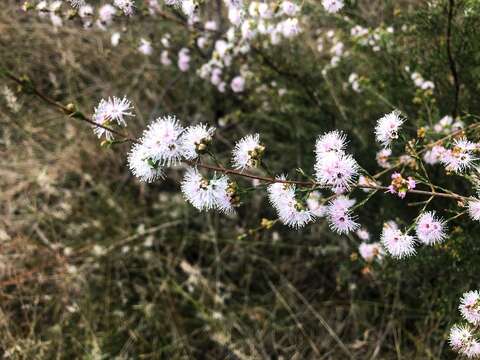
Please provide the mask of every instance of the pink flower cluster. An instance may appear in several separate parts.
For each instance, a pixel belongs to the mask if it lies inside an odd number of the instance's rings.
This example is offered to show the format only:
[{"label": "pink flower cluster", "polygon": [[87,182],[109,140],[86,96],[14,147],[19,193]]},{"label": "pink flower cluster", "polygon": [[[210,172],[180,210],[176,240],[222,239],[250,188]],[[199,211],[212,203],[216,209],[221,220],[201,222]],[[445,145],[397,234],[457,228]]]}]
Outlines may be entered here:
[{"label": "pink flower cluster", "polygon": [[409,190],[413,189],[416,187],[416,183],[414,179],[411,177],[406,178],[408,179],[403,178],[401,174],[396,172],[394,173],[393,173],[391,177],[392,179],[391,183],[388,188],[388,192],[393,194],[397,194],[399,197],[403,199],[408,191]]}]

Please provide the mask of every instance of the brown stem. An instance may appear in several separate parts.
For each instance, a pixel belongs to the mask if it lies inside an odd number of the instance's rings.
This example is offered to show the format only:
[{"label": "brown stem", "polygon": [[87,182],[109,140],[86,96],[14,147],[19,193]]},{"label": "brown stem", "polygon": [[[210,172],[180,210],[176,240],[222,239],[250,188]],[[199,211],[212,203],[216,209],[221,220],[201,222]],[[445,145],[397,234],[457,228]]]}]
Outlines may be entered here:
[{"label": "brown stem", "polygon": [[[41,99],[45,102],[57,108],[70,117],[86,122],[94,126],[101,128],[114,134],[120,137],[125,141],[137,142],[137,141],[118,131],[111,128],[98,123],[81,113],[75,111],[61,104],[49,97],[44,94],[36,88],[33,84],[29,84],[29,90],[35,95]],[[26,82],[16,77],[10,73],[6,71],[6,76],[21,86],[25,86]]]}]

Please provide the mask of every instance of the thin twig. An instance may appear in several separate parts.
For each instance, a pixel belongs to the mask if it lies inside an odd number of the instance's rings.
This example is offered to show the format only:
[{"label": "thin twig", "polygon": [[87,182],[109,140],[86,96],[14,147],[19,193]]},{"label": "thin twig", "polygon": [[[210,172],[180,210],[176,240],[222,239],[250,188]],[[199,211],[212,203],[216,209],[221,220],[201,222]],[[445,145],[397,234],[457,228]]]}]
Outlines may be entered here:
[{"label": "thin twig", "polygon": [[451,43],[452,37],[452,25],[454,13],[455,0],[449,0],[448,13],[448,19],[446,39],[446,48],[449,65],[452,75],[454,83],[454,106],[452,111],[452,115],[455,119],[458,113],[458,107],[460,90],[460,86],[458,73],[456,63],[453,56]]}]

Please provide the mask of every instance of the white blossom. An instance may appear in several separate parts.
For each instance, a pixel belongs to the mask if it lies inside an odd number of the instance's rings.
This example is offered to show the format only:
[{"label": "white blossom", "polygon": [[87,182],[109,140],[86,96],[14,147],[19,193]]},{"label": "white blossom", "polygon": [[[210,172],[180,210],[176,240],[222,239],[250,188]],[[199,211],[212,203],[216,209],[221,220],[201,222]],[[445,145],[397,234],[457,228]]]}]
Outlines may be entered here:
[{"label": "white blossom", "polygon": [[471,291],[464,293],[461,299],[461,303],[459,306],[460,313],[461,313],[465,320],[474,325],[480,325],[480,292],[475,290],[476,291]]},{"label": "white blossom", "polygon": [[123,11],[125,15],[129,16],[133,15],[135,7],[135,5],[134,0],[114,0],[114,2],[113,2],[116,7]]},{"label": "white blossom", "polygon": [[402,124],[404,123],[404,119],[400,117],[400,112],[394,111],[385,115],[377,121],[375,132],[376,139],[385,148],[389,147],[392,141],[398,138],[398,133]]},{"label": "white blossom", "polygon": [[259,134],[252,135],[248,135],[243,138],[237,142],[233,151],[233,156],[232,160],[234,168],[238,169],[243,170],[250,167],[257,167],[261,161],[261,157],[264,151],[264,146],[260,144]]},{"label": "white blossom", "polygon": [[158,161],[163,166],[169,166],[177,163],[180,161],[182,154],[182,146],[180,138],[184,130],[177,120],[174,116],[166,116],[159,118],[149,126],[143,135],[142,142],[149,150],[149,154],[154,161]]},{"label": "white blossom", "polygon": [[358,229],[359,225],[355,220],[354,216],[351,213],[350,207],[354,205],[355,201],[348,198],[344,196],[339,196],[334,199],[328,204],[327,212],[327,216],[329,223],[331,229],[339,234],[345,234]]},{"label": "white blossom", "polygon": [[[131,111],[133,108],[131,102],[126,97],[120,98],[114,96],[107,99],[108,100],[102,99],[99,104],[95,109],[92,119],[95,123],[106,127],[110,126],[112,122],[116,122],[119,125],[126,126],[125,116],[135,116]],[[98,137],[104,135],[109,139],[113,139],[113,134],[106,129],[95,125],[94,130]]]},{"label": "white blossom", "polygon": [[351,155],[340,152],[335,152],[331,151],[326,153],[320,157],[317,156],[317,160],[315,164],[315,176],[317,181],[324,185],[330,186],[332,190],[337,193],[341,193],[349,190],[355,181],[359,168],[357,163]]},{"label": "white blossom", "polygon": [[[278,182],[270,185],[267,189],[270,201],[276,210],[281,221],[286,225],[295,228],[299,228],[314,220],[315,216],[308,208],[297,199],[295,193],[296,189],[295,185]],[[285,180],[284,176],[276,178],[279,180]]]},{"label": "white blossom", "polygon": [[135,144],[132,148],[128,155],[128,165],[132,173],[138,178],[142,181],[147,182],[152,182],[158,179],[163,177],[163,173],[162,168],[158,163],[151,159],[149,153],[149,149],[142,144]]},{"label": "white blossom", "polygon": [[441,242],[446,238],[444,221],[437,218],[434,211],[422,213],[417,222],[416,230],[417,238],[425,244],[429,245]]},{"label": "white blossom", "polygon": [[181,184],[181,189],[187,201],[199,210],[207,210],[216,209],[228,214],[233,213],[233,208],[230,195],[228,192],[229,182],[228,177],[224,176],[208,179],[202,176],[196,168],[189,168],[187,171]]},{"label": "white blossom", "polygon": [[187,127],[181,138],[181,147],[183,156],[187,159],[192,160],[197,158],[199,154],[206,150],[208,146],[212,139],[215,129],[204,124],[198,124],[198,125]]},{"label": "white blossom", "polygon": [[473,220],[480,221],[480,199],[476,199],[468,201],[468,212],[470,216]]},{"label": "white blossom", "polygon": [[398,258],[402,258],[410,256],[415,254],[415,238],[405,233],[402,233],[394,223],[388,223],[384,225],[383,231],[381,237],[381,241],[383,245],[389,254],[393,257]]},{"label": "white blossom", "polygon": [[322,0],[322,4],[326,11],[330,13],[335,13],[341,10],[344,6],[344,1],[342,0]]}]

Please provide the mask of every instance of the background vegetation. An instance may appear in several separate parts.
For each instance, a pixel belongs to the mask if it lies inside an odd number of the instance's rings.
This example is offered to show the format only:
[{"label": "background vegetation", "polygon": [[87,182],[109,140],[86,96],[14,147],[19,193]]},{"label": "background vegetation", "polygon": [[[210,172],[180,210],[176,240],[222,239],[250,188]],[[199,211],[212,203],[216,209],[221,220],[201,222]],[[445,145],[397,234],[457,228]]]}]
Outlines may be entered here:
[{"label": "background vegetation", "polygon": [[[456,357],[446,342],[449,326],[458,319],[458,298],[464,291],[477,288],[480,259],[479,226],[461,216],[450,228],[450,237],[444,244],[421,249],[417,256],[402,261],[389,258],[380,263],[368,264],[357,255],[358,237],[333,235],[323,220],[296,232],[277,223],[272,229],[261,228],[261,219],[276,217],[261,191],[245,197],[236,217],[198,212],[182,199],[177,181],[182,173],[171,170],[167,180],[146,186],[135,180],[126,167],[127,143],[103,149],[88,126],[58,113],[5,78],[0,79],[19,99],[14,110],[3,97],[0,101],[0,348],[6,359],[184,359],[446,359]],[[148,57],[136,51],[139,37],[149,37],[155,45],[166,32],[171,33],[173,48],[193,43],[196,34],[175,22],[142,14],[114,25],[123,32],[120,46],[111,47],[110,32],[83,28],[75,18],[56,28],[33,12],[22,12],[18,1],[6,0],[0,13],[0,66],[20,76],[28,76],[40,89],[62,103],[73,103],[89,114],[102,97],[125,94],[135,103],[136,117],[128,125],[129,134],[138,135],[149,121],[164,113],[176,113],[186,124],[203,121],[218,127],[217,151],[227,159],[234,142],[246,133],[259,132],[267,146],[268,163],[276,172],[312,169],[314,142],[319,133],[337,128],[347,131],[355,158],[371,173],[377,172],[373,131],[376,119],[393,108],[400,108],[408,117],[405,137],[414,137],[419,127],[437,122],[443,115],[456,114],[468,125],[480,114],[479,90],[480,78],[479,3],[475,1],[358,1],[349,3],[342,15],[327,15],[317,1],[305,1],[302,10],[309,18],[300,37],[272,48],[259,41],[238,65],[247,64],[252,74],[244,94],[221,93],[194,73],[203,62],[200,53],[192,56],[192,69],[184,74],[174,65],[161,66],[158,52]],[[418,205],[407,206],[421,199],[409,195],[405,201],[379,193],[357,212],[361,223],[378,239],[384,220],[397,219],[406,224],[414,219]],[[324,72],[331,59],[328,47],[318,52],[318,41],[331,29],[350,52],[335,69]],[[455,176],[446,176],[442,169],[432,168],[434,182],[466,195],[475,194],[470,184]],[[381,51],[359,44],[349,34],[355,23],[378,32]],[[404,67],[408,67],[435,83],[434,91],[418,90]],[[362,92],[353,91],[347,80],[352,71],[361,76]],[[456,204],[441,199],[432,201],[432,208],[447,211]],[[457,77],[455,81],[446,43],[450,42]],[[451,37],[446,36],[452,2]],[[278,96],[278,89],[287,89],[285,96]]]}]

